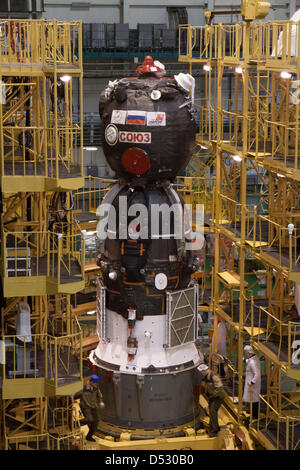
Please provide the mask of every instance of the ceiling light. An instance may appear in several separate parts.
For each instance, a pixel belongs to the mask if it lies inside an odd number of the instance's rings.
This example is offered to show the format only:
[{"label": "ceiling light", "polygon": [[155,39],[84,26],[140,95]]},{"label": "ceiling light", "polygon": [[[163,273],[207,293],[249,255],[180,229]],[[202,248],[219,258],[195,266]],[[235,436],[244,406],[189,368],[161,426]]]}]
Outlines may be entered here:
[{"label": "ceiling light", "polygon": [[203,67],[204,70],[208,72],[209,71],[211,70],[211,66],[207,64],[206,63]]},{"label": "ceiling light", "polygon": [[97,151],[98,149],[98,147],[90,146],[86,146],[88,147],[83,147],[84,150],[91,151]]},{"label": "ceiling light", "polygon": [[92,310],[85,313],[88,315],[91,315],[96,314],[96,310]]},{"label": "ceiling light", "polygon": [[237,162],[238,162],[238,163],[242,161],[242,158],[240,156],[236,155],[232,156],[232,159]]},{"label": "ceiling light", "polygon": [[60,80],[64,82],[66,82],[70,81],[71,77],[72,76],[66,75],[64,75],[60,77]]},{"label": "ceiling light", "polygon": [[281,78],[286,79],[292,78],[290,77],[293,75],[290,75],[292,74],[286,71],[282,71],[281,74]]},{"label": "ceiling light", "polygon": [[241,74],[243,73],[243,71],[242,67],[236,67],[235,70],[236,73]]}]

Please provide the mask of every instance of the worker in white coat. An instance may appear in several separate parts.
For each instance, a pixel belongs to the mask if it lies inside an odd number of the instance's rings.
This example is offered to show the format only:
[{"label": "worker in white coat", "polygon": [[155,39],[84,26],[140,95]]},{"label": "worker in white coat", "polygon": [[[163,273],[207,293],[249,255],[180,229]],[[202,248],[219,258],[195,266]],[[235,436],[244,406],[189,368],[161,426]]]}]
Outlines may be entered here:
[{"label": "worker in white coat", "polygon": [[252,400],[252,414],[253,418],[258,418],[258,411],[259,395],[261,392],[261,377],[260,362],[258,356],[254,352],[253,348],[249,345],[246,345],[244,348],[246,359],[246,373],[244,389],[243,401],[250,404]]},{"label": "worker in white coat", "polygon": [[[223,357],[226,357],[227,353],[227,333],[225,323],[220,317],[218,317],[217,336],[217,349],[215,354],[214,346],[215,342],[214,335],[212,339],[211,348],[212,360],[213,364],[217,364],[220,376],[221,377],[225,377],[224,362]],[[211,317],[211,322],[214,323],[214,317]]]}]

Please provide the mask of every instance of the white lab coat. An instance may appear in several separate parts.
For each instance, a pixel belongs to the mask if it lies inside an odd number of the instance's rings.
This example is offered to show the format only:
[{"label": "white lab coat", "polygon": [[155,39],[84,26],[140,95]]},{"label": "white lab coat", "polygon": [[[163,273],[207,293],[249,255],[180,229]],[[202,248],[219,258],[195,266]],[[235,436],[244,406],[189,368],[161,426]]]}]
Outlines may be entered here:
[{"label": "white lab coat", "polygon": [[[261,392],[261,379],[260,362],[258,356],[255,355],[246,360],[247,365],[246,368],[245,386],[244,387],[243,401],[247,402],[251,402],[251,387],[252,387],[252,402],[259,402],[259,395]],[[248,382],[252,382],[254,384],[251,386],[248,385]]]},{"label": "white lab coat", "polygon": [[[225,324],[224,322],[220,322],[218,323],[217,336],[217,353],[223,356],[227,356],[227,350],[226,352],[227,346],[226,341],[227,337],[227,333]],[[214,350],[214,336],[212,339],[211,348],[211,352],[213,358]],[[218,356],[218,358],[214,358],[214,360],[218,363],[223,362],[225,361],[221,360]]]}]

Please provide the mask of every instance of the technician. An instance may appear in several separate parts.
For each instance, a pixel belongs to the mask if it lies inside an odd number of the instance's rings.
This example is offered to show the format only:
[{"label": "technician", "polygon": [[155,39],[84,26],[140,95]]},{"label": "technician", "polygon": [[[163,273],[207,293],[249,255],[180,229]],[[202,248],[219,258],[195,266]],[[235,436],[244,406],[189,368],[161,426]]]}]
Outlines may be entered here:
[{"label": "technician", "polygon": [[83,389],[75,394],[74,397],[76,399],[80,398],[80,407],[83,414],[86,418],[79,424],[87,424],[89,428],[89,431],[86,437],[86,440],[94,442],[96,440],[92,437],[95,432],[97,428],[100,407],[101,408],[105,407],[102,398],[102,394],[99,387],[99,377],[95,374],[90,377],[88,382],[84,385]]}]

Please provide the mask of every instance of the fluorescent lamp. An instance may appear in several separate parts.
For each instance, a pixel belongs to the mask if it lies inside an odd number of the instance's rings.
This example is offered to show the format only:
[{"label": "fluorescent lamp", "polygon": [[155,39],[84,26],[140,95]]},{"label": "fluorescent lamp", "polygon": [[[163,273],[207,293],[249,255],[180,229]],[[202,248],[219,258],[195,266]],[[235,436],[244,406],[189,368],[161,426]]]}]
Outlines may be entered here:
[{"label": "fluorescent lamp", "polygon": [[242,161],[242,158],[240,156],[236,155],[232,156],[232,159],[237,162],[238,162],[238,163]]},{"label": "fluorescent lamp", "polygon": [[243,73],[243,71],[242,67],[236,67],[235,70],[236,73],[241,74]]},{"label": "fluorescent lamp", "polygon": [[277,173],[277,176],[281,178],[284,178],[285,176],[279,173]]}]

